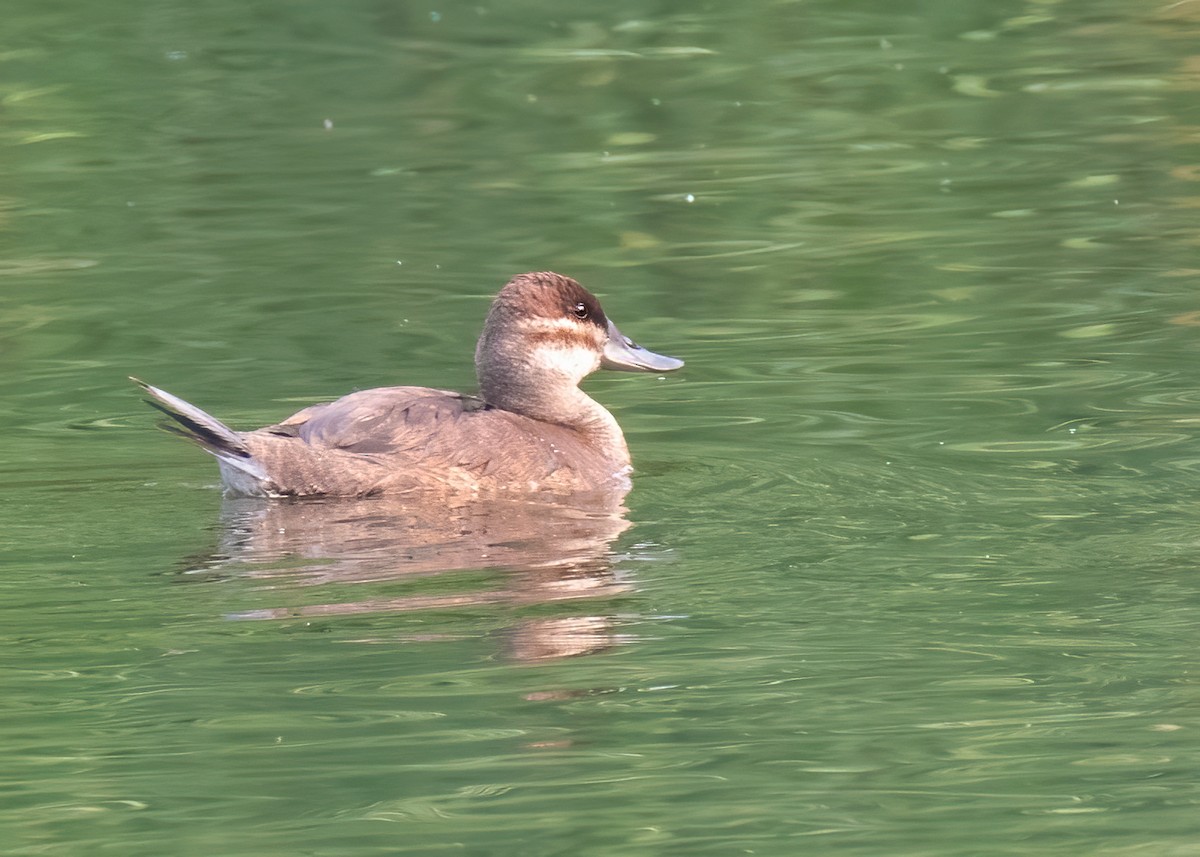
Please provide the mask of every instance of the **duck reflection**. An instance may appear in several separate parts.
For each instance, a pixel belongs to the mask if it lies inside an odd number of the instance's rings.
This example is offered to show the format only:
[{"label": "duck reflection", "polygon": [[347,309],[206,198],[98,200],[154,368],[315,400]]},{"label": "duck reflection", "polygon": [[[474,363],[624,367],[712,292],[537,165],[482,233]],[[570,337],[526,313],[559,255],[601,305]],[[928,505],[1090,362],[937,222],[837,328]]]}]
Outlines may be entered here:
[{"label": "duck reflection", "polygon": [[[465,579],[461,590],[448,593],[440,582],[436,594],[415,593],[262,608],[234,614],[234,619],[261,620],[472,608],[490,605],[523,606],[574,599],[606,599],[630,590],[614,570],[613,541],[630,526],[622,501],[625,491],[613,490],[561,498],[444,500],[434,507],[423,497],[387,497],[353,501],[226,499],[222,509],[219,547],[191,569],[188,578],[235,576],[259,581],[282,596],[305,602],[312,587],[406,581],[473,571],[499,571],[502,584],[473,589]],[[507,651],[518,660],[535,661],[594,653],[618,643],[611,615],[575,616],[525,620],[501,633]]]}]

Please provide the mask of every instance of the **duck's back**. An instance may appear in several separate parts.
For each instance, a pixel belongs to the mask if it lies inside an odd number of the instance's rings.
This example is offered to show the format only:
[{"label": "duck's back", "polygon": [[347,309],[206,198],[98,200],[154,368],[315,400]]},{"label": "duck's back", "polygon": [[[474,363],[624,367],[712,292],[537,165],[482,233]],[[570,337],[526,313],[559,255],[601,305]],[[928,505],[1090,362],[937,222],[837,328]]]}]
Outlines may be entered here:
[{"label": "duck's back", "polygon": [[480,399],[449,391],[417,387],[386,387],[356,392],[330,403],[308,407],[280,423],[240,435],[248,450],[269,479],[268,492],[286,495],[369,495],[444,490],[456,492],[522,490],[576,491],[599,488],[619,477],[627,464],[623,450],[600,450],[579,430],[540,421],[489,406]]}]

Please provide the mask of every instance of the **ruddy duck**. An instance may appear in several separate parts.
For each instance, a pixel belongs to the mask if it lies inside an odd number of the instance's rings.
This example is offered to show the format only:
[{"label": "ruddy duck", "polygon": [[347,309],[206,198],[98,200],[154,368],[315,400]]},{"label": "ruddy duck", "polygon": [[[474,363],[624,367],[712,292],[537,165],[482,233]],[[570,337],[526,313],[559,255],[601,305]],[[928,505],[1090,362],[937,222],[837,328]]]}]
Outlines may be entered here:
[{"label": "ruddy duck", "polygon": [[577,387],[583,378],[599,368],[663,373],[681,368],[684,361],[647,351],[623,335],[605,314],[596,298],[573,279],[552,272],[520,274],[505,285],[491,305],[474,355],[480,396],[419,387],[386,387],[355,392],[330,403],[310,406],[277,424],[246,432],[235,431],[190,403],[134,378],[154,405],[176,421],[169,428],[216,456],[227,495],[270,497],[361,497],[433,491],[459,493],[591,491],[626,482],[631,460],[621,429],[612,414]]}]

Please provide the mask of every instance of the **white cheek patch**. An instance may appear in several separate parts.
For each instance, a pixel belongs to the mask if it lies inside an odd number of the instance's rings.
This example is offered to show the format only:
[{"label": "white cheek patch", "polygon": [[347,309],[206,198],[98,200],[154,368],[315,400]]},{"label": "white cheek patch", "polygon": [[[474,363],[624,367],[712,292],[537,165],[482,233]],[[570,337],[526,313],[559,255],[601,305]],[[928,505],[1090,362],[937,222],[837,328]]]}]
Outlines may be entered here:
[{"label": "white cheek patch", "polygon": [[536,317],[522,320],[520,324],[522,329],[533,332],[554,334],[563,330],[578,335],[580,327],[578,322],[564,317],[558,318]]},{"label": "white cheek patch", "polygon": [[573,347],[562,345],[541,345],[532,350],[532,363],[540,368],[560,372],[578,381],[600,367],[600,357],[594,350],[582,347]]}]

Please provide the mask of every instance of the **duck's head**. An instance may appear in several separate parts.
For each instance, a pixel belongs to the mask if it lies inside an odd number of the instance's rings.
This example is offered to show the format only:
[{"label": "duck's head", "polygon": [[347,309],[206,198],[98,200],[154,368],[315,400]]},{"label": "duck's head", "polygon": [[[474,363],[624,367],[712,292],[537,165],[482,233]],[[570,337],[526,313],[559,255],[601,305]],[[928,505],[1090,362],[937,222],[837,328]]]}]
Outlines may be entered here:
[{"label": "duck's head", "polygon": [[682,368],[683,361],[646,350],[627,337],[608,319],[596,297],[574,280],[560,274],[545,272],[520,274],[508,282],[493,301],[477,346],[475,360],[482,398],[492,405],[541,419],[557,419],[557,414],[543,412],[561,407],[554,400],[568,395],[583,378],[600,368],[628,371],[665,372]]}]

